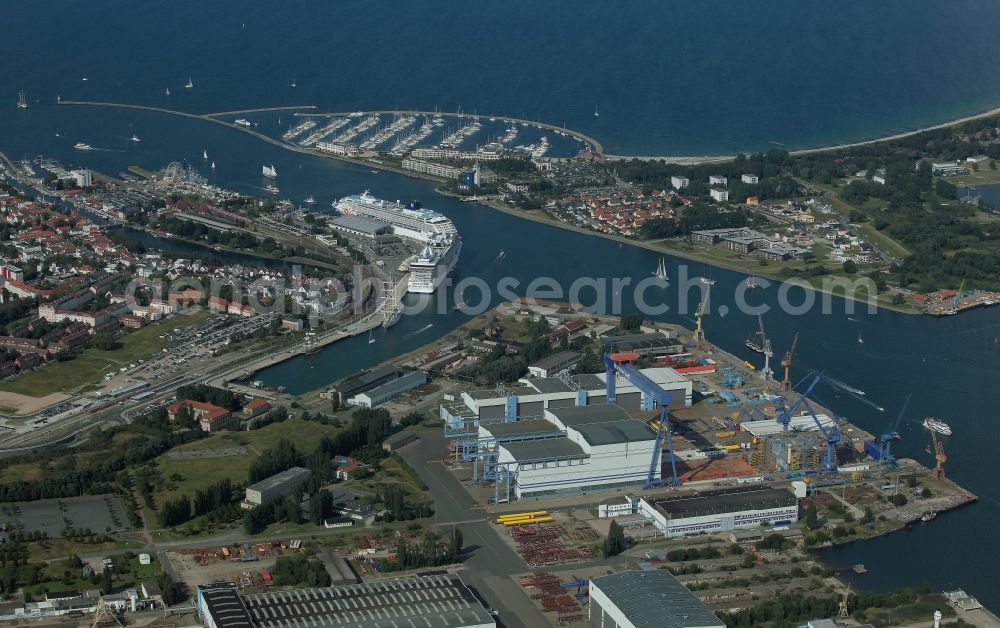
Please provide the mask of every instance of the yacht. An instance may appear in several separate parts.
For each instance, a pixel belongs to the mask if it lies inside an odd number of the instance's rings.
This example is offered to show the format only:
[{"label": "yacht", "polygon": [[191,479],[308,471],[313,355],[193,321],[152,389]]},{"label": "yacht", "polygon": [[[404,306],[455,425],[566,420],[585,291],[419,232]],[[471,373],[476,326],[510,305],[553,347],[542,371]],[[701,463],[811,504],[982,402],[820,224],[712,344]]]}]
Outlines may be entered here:
[{"label": "yacht", "polygon": [[859,335],[857,341],[860,344],[864,344],[864,340],[862,335],[859,332]]},{"label": "yacht", "polygon": [[599,117],[599,115],[600,115],[597,107],[595,104],[594,117]]},{"label": "yacht", "polygon": [[937,513],[932,511],[921,516],[920,520],[923,522],[927,522],[931,521],[936,518],[937,514]]},{"label": "yacht", "polygon": [[946,435],[952,435],[952,430],[948,424],[933,417],[928,417],[923,422],[923,426],[931,431]]},{"label": "yacht", "polygon": [[748,277],[747,282],[747,288],[752,289],[756,288],[757,286],[756,276],[752,275]]},{"label": "yacht", "polygon": [[207,160],[208,159],[207,150],[203,150],[203,159]]},{"label": "yacht", "polygon": [[216,169],[216,165],[214,161],[212,161],[210,167],[213,171],[214,170]]},{"label": "yacht", "polygon": [[140,138],[135,134],[133,134],[130,139],[133,143],[137,143],[141,142]]},{"label": "yacht", "polygon": [[20,109],[28,109],[28,103],[24,92],[20,91],[18,94],[17,107]]},{"label": "yacht", "polygon": [[91,150],[92,148],[90,145],[82,142],[77,142],[79,143],[75,144],[74,148],[80,150]]},{"label": "yacht", "polygon": [[304,203],[309,204],[315,204],[316,202],[313,196],[311,195],[304,200]]},{"label": "yacht", "polygon": [[83,75],[82,79],[81,80],[86,82],[88,79],[86,75]]},{"label": "yacht", "polygon": [[373,329],[370,329],[368,343],[373,345],[376,341],[374,337],[373,336]]},{"label": "yacht", "polygon": [[276,186],[272,185],[268,185],[264,189],[273,194],[277,194],[280,190]]},{"label": "yacht", "polygon": [[652,273],[654,277],[661,281],[667,281],[669,278],[666,268],[665,263],[665,259],[661,257],[658,265],[656,271]]},{"label": "yacht", "polygon": [[295,88],[297,86],[296,83],[295,79],[294,78],[290,85],[290,87]]},{"label": "yacht", "polygon": [[165,91],[165,95],[169,96],[171,93],[169,87],[167,87]]},{"label": "yacht", "polygon": [[271,178],[277,178],[277,172],[273,165],[266,165],[262,166],[262,172],[263,176]]},{"label": "yacht", "polygon": [[191,89],[195,86],[194,85],[192,80],[190,76],[189,79],[184,88]]}]

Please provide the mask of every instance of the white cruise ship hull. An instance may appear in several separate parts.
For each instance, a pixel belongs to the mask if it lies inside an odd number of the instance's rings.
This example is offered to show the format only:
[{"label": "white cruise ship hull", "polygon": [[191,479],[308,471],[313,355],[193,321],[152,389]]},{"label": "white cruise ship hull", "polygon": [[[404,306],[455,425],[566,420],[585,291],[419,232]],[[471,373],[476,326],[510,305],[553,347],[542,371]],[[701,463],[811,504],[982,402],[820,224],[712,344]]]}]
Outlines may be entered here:
[{"label": "white cruise ship hull", "polygon": [[432,266],[415,263],[411,263],[407,289],[409,293],[428,294],[435,292],[448,275],[452,272],[457,263],[461,251],[462,243],[460,239],[456,239],[448,251],[444,254],[439,262]]}]

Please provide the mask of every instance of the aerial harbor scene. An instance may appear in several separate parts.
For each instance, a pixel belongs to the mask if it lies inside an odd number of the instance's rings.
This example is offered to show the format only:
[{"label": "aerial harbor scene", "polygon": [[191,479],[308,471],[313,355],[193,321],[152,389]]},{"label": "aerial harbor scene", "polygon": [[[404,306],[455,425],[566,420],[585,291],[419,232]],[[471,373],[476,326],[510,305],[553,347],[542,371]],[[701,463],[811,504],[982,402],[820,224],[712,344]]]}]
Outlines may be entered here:
[{"label": "aerial harbor scene", "polygon": [[1000,514],[994,381],[1000,366],[1000,44],[1000,5],[987,1],[889,3],[603,3],[289,2],[41,3],[13,0],[5,8],[5,68],[0,80],[0,205],[0,623],[27,626],[205,626],[211,628],[420,627],[676,627],[999,626],[1000,542],[989,526]]}]

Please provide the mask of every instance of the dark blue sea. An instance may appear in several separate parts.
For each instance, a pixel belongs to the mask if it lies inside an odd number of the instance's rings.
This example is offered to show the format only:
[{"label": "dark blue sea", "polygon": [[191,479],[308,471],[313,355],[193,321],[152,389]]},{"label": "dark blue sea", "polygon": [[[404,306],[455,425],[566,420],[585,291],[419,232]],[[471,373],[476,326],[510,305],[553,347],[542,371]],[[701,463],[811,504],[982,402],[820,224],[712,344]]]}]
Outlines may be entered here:
[{"label": "dark blue sea", "polygon": [[[198,112],[309,103],[331,111],[366,109],[438,109],[528,117],[569,126],[599,138],[609,151],[627,154],[720,154],[773,147],[802,148],[866,139],[945,121],[1000,105],[999,3],[994,1],[846,0],[837,3],[712,1],[686,4],[629,1],[616,3],[496,1],[475,3],[369,1],[313,2],[32,2],[13,0],[4,3],[0,88],[0,149],[15,159],[42,154],[114,174],[133,164],[155,169],[175,160],[188,161],[218,184],[253,193],[261,191],[260,163],[275,163],[284,197],[314,196],[323,207],[340,196],[366,189],[385,198],[417,198],[452,217],[466,241],[456,278],[479,276],[491,284],[508,275],[525,283],[541,272],[566,283],[579,276],[645,278],[656,266],[658,254],[544,226],[436,195],[430,183],[284,151],[237,132],[203,122],[134,111],[54,106],[55,97],[146,104]],[[995,390],[1000,357],[1000,309],[985,309],[939,320],[887,312],[846,314],[840,301],[836,314],[768,314],[766,320],[779,353],[799,330],[799,369],[823,368],[866,394],[859,398],[828,387],[818,394],[824,403],[875,434],[886,427],[908,393],[914,395],[896,452],[930,463],[921,418],[934,414],[956,429],[947,441],[948,475],[983,498],[978,504],[885,539],[831,551],[825,556],[838,568],[864,562],[870,573],[855,580],[860,587],[883,588],[926,582],[938,588],[961,586],[995,609],[1000,608],[1000,583],[991,576],[1000,557],[1000,542],[990,527],[1000,516],[1000,466],[992,442],[1000,436]],[[369,345],[364,337],[346,341],[316,355],[294,359],[262,374],[266,381],[299,390],[323,386],[344,375],[440,337],[464,320],[463,314],[409,316]],[[738,355],[756,319],[733,312],[705,319],[709,340]],[[740,275],[715,269],[714,304],[728,304]],[[694,321],[673,309],[661,319],[690,325]],[[15,111],[18,89],[27,92],[31,109]],[[213,175],[201,158],[204,149],[219,166]],[[758,297],[773,305],[778,290],[770,288]],[[80,140],[98,150],[73,151]],[[677,277],[679,260],[670,260],[670,274]],[[137,146],[127,140],[134,132],[143,139]]]}]

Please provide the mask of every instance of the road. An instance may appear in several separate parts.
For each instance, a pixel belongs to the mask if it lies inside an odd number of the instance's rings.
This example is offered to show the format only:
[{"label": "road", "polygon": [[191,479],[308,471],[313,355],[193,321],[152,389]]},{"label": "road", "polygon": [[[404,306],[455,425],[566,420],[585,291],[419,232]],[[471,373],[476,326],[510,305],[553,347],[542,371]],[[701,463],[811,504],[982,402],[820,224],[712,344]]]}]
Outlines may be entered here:
[{"label": "road", "polygon": [[544,617],[511,576],[530,571],[511,546],[502,539],[487,515],[441,461],[448,454],[440,429],[419,430],[420,440],[403,448],[399,453],[425,482],[434,500],[435,508],[435,526],[442,527],[460,525],[465,547],[469,555],[464,563],[466,570],[462,575],[464,581],[476,590],[495,609],[499,611],[503,625],[513,628],[526,628],[549,624]]}]

